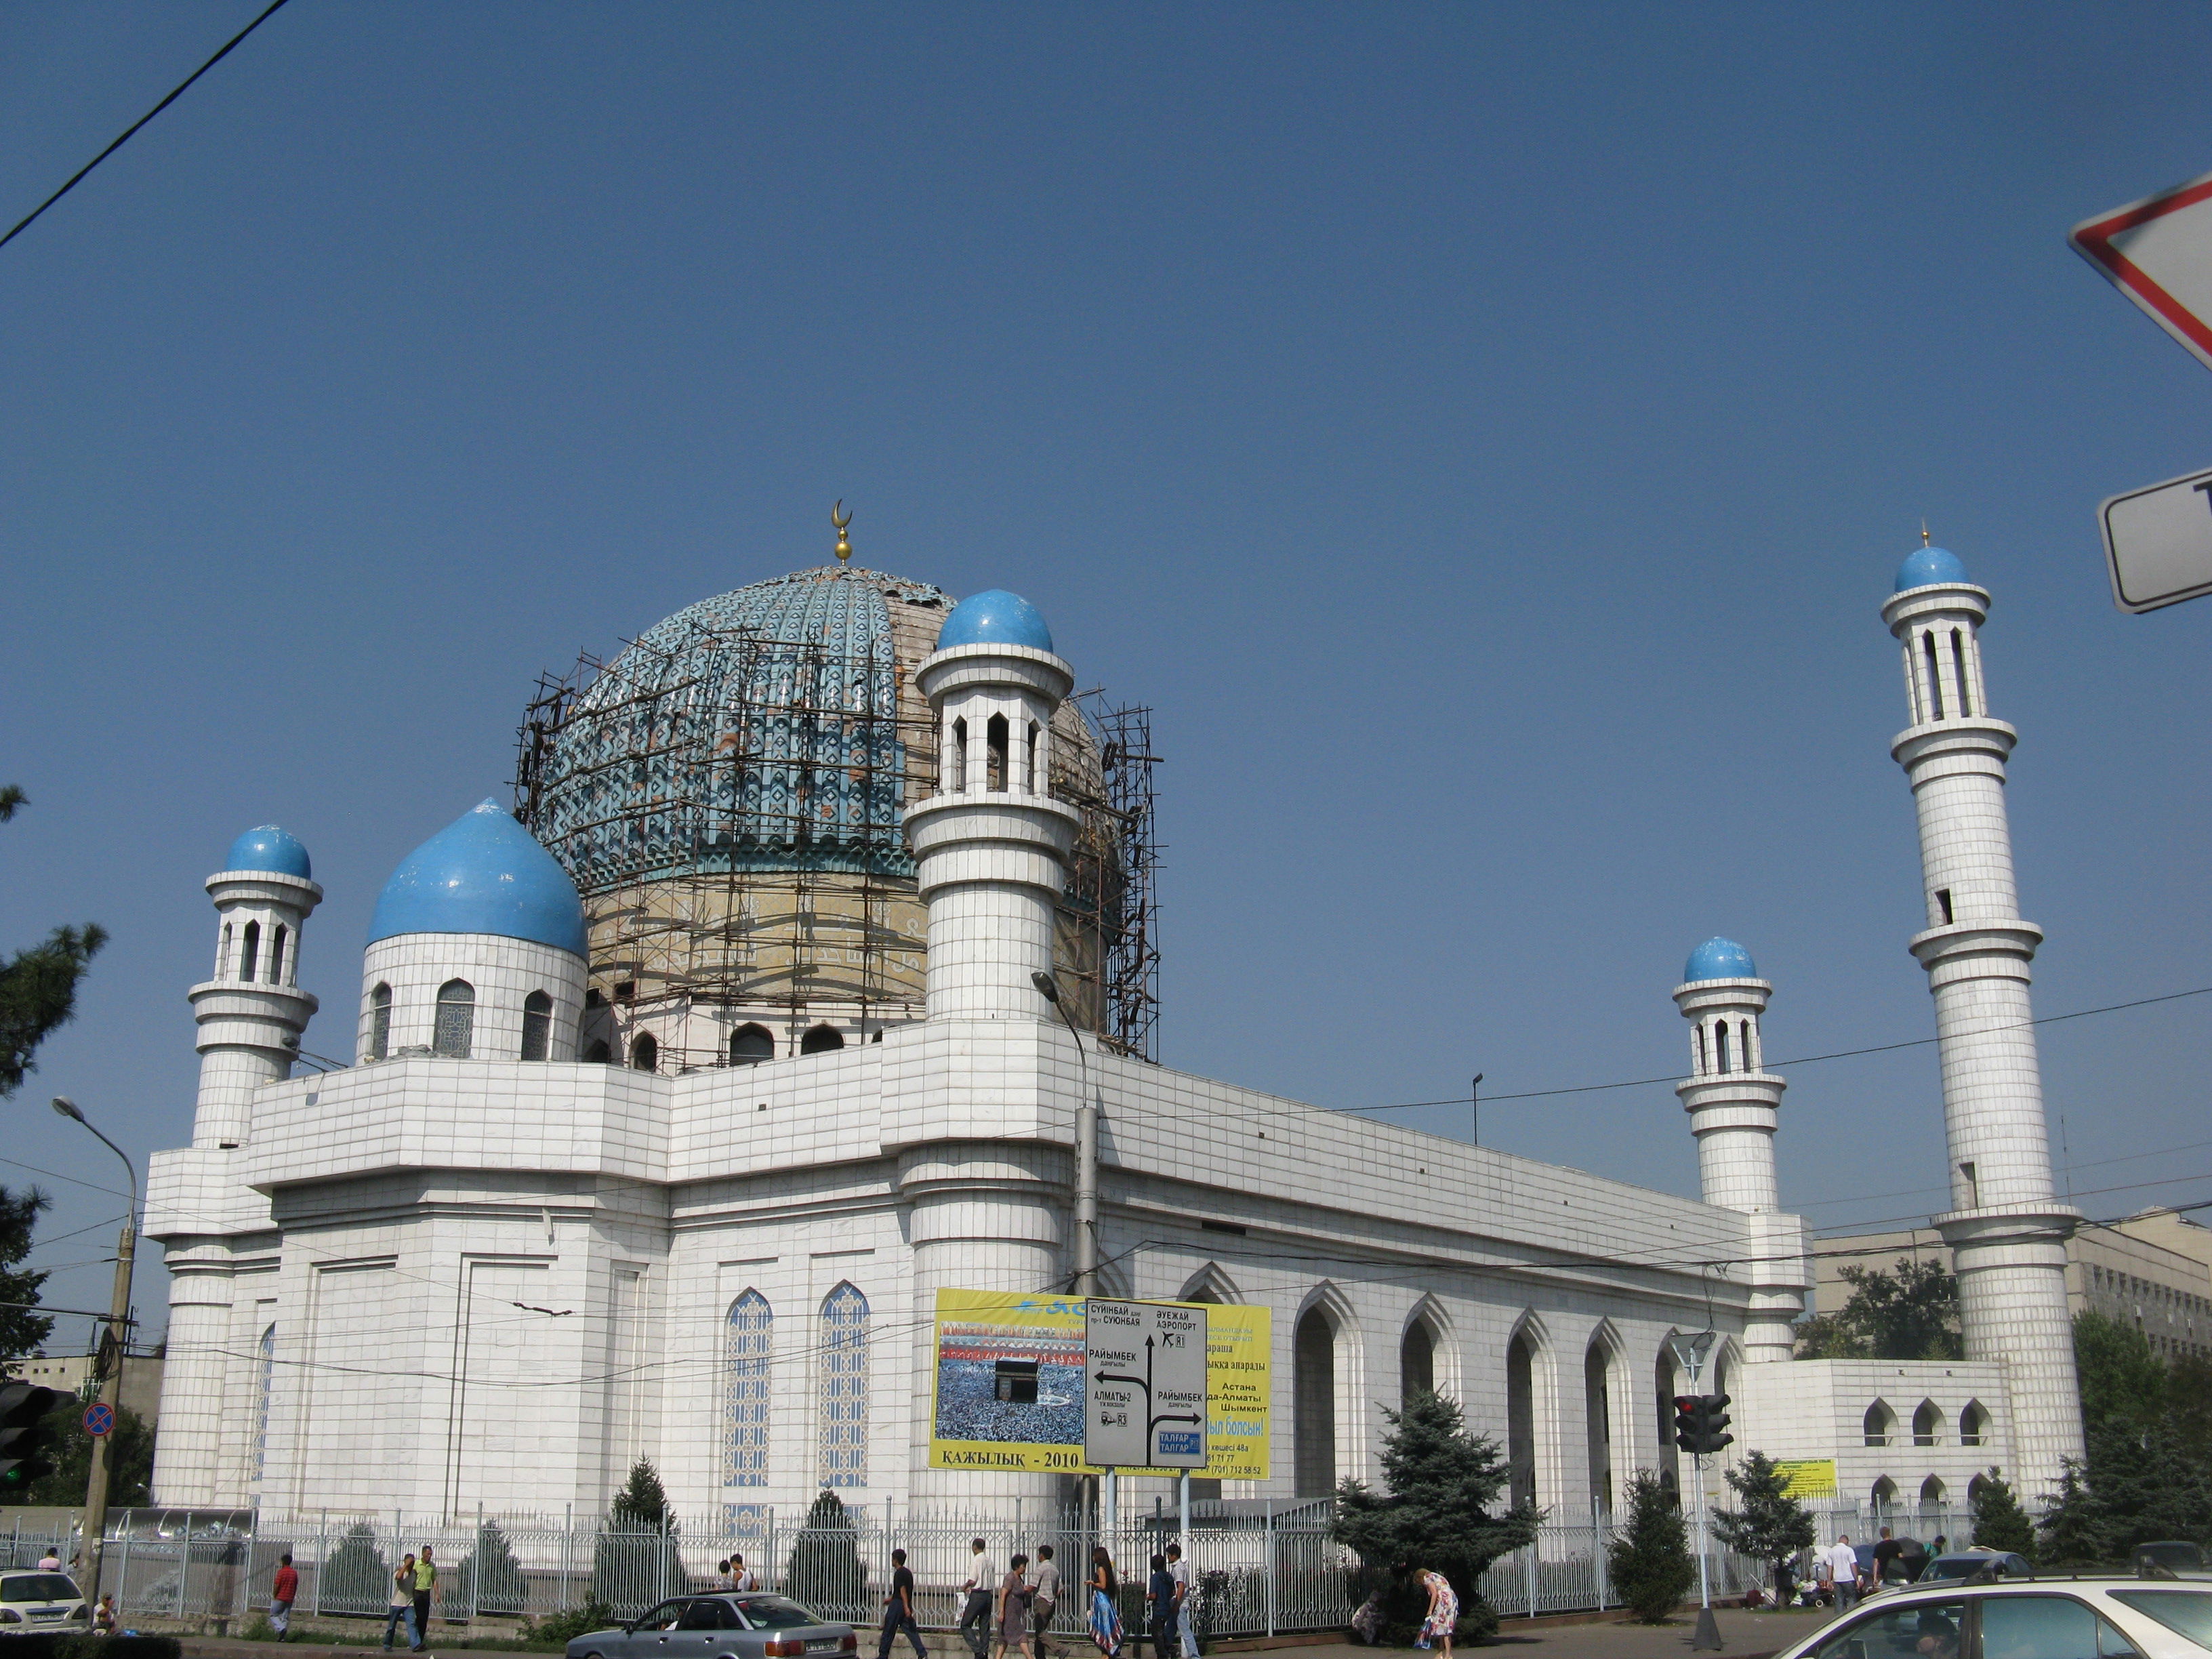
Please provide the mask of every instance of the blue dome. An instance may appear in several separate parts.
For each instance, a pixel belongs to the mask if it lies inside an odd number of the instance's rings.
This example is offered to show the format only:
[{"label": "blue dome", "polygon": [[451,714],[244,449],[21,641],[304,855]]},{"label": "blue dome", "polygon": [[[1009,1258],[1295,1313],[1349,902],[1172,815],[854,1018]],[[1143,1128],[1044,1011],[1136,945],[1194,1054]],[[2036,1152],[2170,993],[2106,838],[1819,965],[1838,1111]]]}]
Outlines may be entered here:
[{"label": "blue dome", "polygon": [[1721,979],[1750,979],[1759,977],[1754,962],[1744,946],[1725,937],[1714,936],[1694,949],[1687,958],[1683,976],[1685,982]]},{"label": "blue dome", "polygon": [[1962,563],[1954,554],[1941,547],[1925,546],[1913,550],[1901,564],[1893,584],[1893,592],[1900,592],[1917,587],[1937,584],[1963,584],[1969,580]]},{"label": "blue dome", "polygon": [[286,874],[305,879],[311,878],[311,864],[307,849],[295,837],[275,824],[264,824],[242,832],[232,843],[222,868],[227,871],[256,871]]},{"label": "blue dome", "polygon": [[935,644],[939,650],[978,643],[1008,644],[1053,652],[1053,638],[1042,616],[1028,601],[1007,591],[993,589],[975,593],[959,602],[941,627]]},{"label": "blue dome", "polygon": [[489,934],[536,942],[584,957],[586,942],[582,908],[575,888],[562,866],[510,814],[489,799],[415,849],[400,865],[379,896],[368,942],[416,933]]}]

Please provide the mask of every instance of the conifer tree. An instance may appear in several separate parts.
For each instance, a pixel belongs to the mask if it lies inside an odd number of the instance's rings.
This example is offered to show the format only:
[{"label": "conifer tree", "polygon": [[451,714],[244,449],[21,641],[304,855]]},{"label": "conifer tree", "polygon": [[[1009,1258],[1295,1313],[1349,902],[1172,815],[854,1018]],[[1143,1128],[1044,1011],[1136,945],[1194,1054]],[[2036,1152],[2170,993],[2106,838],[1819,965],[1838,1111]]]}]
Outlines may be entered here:
[{"label": "conifer tree", "polygon": [[0,1306],[0,1362],[19,1358],[36,1350],[52,1330],[52,1317],[32,1312],[47,1274],[42,1271],[25,1269],[19,1266],[32,1248],[35,1219],[50,1206],[46,1195],[35,1187],[14,1193],[0,1187],[0,1303],[27,1304],[16,1307]]},{"label": "conifer tree", "polygon": [[[106,931],[94,923],[81,927],[57,927],[45,941],[0,963],[0,1099],[13,1096],[33,1066],[32,1055],[46,1036],[74,1016],[76,990],[92,958],[107,941]],[[0,823],[7,823],[28,801],[20,787],[0,786]]]},{"label": "conifer tree", "polygon": [[865,1618],[869,1611],[866,1566],[860,1554],[858,1533],[848,1510],[833,1491],[824,1487],[811,1504],[787,1564],[787,1592],[796,1601],[829,1619]]},{"label": "conifer tree", "polygon": [[2033,1559],[2035,1550],[2034,1529],[2008,1483],[2003,1480],[1997,1467],[1991,1467],[1972,1492],[1972,1507],[1974,1542],[1980,1548],[2017,1553]]},{"label": "conifer tree", "polygon": [[1653,1471],[1639,1470],[1632,1476],[1628,1487],[1628,1519],[1608,1544],[1608,1569],[1613,1592],[1628,1606],[1639,1621],[1651,1625],[1664,1622],[1677,1608],[1697,1578],[1697,1567],[1690,1549],[1685,1522],[1677,1503]]},{"label": "conifer tree", "polygon": [[663,1598],[688,1588],[689,1581],[678,1554],[665,1492],[650,1460],[640,1458],[634,1463],[623,1488],[616,1494],[595,1542],[592,1595],[628,1618]]},{"label": "conifer tree", "polygon": [[1783,1569],[1801,1551],[1814,1544],[1817,1532],[1811,1514],[1788,1492],[1785,1479],[1765,1453],[1753,1450],[1723,1474],[1741,1505],[1738,1510],[1717,1511],[1712,1516],[1713,1532],[1743,1556],[1769,1564],[1773,1571],[1778,1597],[1783,1593]]}]

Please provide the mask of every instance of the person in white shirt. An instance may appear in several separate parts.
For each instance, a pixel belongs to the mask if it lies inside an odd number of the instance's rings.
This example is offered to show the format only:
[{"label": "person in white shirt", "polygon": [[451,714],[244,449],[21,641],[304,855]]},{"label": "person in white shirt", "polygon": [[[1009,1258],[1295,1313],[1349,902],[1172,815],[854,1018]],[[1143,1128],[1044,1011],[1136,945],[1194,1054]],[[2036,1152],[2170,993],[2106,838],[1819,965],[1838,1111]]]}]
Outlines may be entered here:
[{"label": "person in white shirt", "polygon": [[1194,1631],[1194,1583],[1190,1565],[1183,1559],[1180,1544],[1171,1542],[1166,1546],[1167,1570],[1174,1588],[1174,1607],[1176,1631],[1180,1640],[1182,1659],[1199,1659],[1199,1646]]},{"label": "person in white shirt", "polygon": [[1823,1575],[1829,1578],[1835,1595],[1838,1613],[1846,1612],[1856,1604],[1858,1586],[1858,1572],[1856,1555],[1847,1535],[1839,1535],[1836,1545],[1822,1556]]},{"label": "person in white shirt", "polygon": [[761,1588],[757,1576],[746,1566],[742,1554],[733,1554],[730,1564],[733,1590],[739,1593],[756,1592]]},{"label": "person in white shirt", "polygon": [[990,1623],[996,1579],[983,1538],[971,1540],[971,1571],[960,1587],[966,1595],[958,1632],[968,1642],[976,1659],[985,1659],[990,1638]]}]

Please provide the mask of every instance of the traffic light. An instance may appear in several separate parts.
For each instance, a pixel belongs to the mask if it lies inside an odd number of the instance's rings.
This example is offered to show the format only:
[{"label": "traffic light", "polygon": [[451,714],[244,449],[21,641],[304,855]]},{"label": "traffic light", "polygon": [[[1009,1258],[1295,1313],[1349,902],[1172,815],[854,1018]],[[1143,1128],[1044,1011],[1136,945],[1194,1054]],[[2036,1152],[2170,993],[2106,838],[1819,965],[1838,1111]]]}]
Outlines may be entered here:
[{"label": "traffic light", "polygon": [[1680,1449],[1693,1452],[1699,1450],[1698,1411],[1702,1397],[1692,1395],[1677,1395],[1671,1400],[1674,1413],[1675,1443]]},{"label": "traffic light", "polygon": [[1733,1442],[1733,1436],[1724,1431],[1730,1420],[1726,1409],[1731,1397],[1725,1394],[1716,1394],[1698,1397],[1693,1416],[1697,1444],[1692,1449],[1701,1454],[1715,1454]]},{"label": "traffic light", "polygon": [[0,1498],[17,1493],[55,1470],[51,1456],[53,1436],[46,1419],[64,1395],[53,1389],[13,1380],[0,1385]]}]

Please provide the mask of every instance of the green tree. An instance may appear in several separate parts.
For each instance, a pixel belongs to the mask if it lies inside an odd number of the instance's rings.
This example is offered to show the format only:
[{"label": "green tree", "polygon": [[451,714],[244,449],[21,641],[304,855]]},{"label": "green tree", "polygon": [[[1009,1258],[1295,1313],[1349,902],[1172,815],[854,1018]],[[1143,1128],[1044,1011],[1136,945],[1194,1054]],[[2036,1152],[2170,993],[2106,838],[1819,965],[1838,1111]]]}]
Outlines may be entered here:
[{"label": "green tree", "polygon": [[1781,1594],[1783,1569],[1799,1552],[1814,1544],[1817,1532],[1811,1514],[1788,1492],[1786,1480],[1766,1454],[1754,1449],[1723,1474],[1741,1506],[1735,1510],[1718,1510],[1712,1516],[1714,1532],[1725,1542],[1744,1556],[1769,1564],[1774,1572],[1778,1596]]},{"label": "green tree", "polygon": [[1940,1261],[1899,1256],[1890,1271],[1845,1266],[1840,1275],[1853,1288],[1842,1309],[1800,1325],[1797,1358],[1859,1358],[1920,1360],[1954,1360],[1963,1358],[1956,1279]]},{"label": "green tree", "polygon": [[[19,1502],[39,1505],[80,1505],[83,1503],[89,1479],[91,1439],[82,1423],[86,1400],[70,1394],[58,1403],[47,1421],[55,1437],[54,1472],[28,1486]],[[149,1503],[155,1435],[137,1414],[118,1407],[108,1454],[111,1508],[143,1507]]]},{"label": "green tree", "polygon": [[[73,1017],[76,988],[91,960],[108,939],[105,930],[95,924],[56,927],[45,942],[21,951],[0,965],[0,1099],[14,1095],[34,1066],[32,1057],[45,1036]],[[0,823],[9,822],[28,801],[20,787],[0,786]]]},{"label": "green tree", "polygon": [[[32,1248],[35,1219],[49,1207],[48,1197],[35,1187],[15,1194],[0,1187],[0,1303],[37,1304],[47,1273],[19,1267]],[[0,1307],[0,1362],[14,1360],[36,1351],[52,1332],[53,1318],[36,1313],[26,1307]]]},{"label": "green tree", "polygon": [[365,1522],[354,1524],[322,1565],[317,1592],[319,1605],[327,1612],[366,1613],[381,1610],[388,1605],[394,1568],[378,1547],[374,1527]]},{"label": "green tree", "polygon": [[522,1570],[509,1541],[496,1521],[485,1520],[478,1527],[471,1553],[462,1559],[454,1573],[455,1589],[450,1593],[476,1614],[519,1614],[526,1609],[526,1597]]},{"label": "green tree", "polygon": [[2170,1374],[2138,1328],[2090,1308],[2074,1316],[2073,1340],[2084,1424],[2141,1431],[2150,1431],[2163,1419],[2168,1402]]},{"label": "green tree", "polygon": [[1462,1638],[1474,1640],[1495,1631],[1498,1616],[1480,1595],[1480,1579],[1492,1562],[1533,1538],[1539,1513],[1528,1504],[1493,1514],[1492,1506],[1510,1484],[1510,1469],[1496,1443],[1467,1428],[1460,1405],[1430,1390],[1414,1392],[1400,1412],[1382,1408],[1390,1425],[1384,1437],[1381,1459],[1387,1493],[1377,1493],[1354,1479],[1342,1483],[1331,1535],[1358,1555],[1371,1582],[1383,1574],[1384,1639],[1407,1636],[1425,1614],[1426,1595],[1409,1581],[1404,1568],[1424,1567],[1443,1573],[1459,1595]]},{"label": "green tree", "polygon": [[811,1505],[787,1563],[786,1590],[793,1598],[828,1619],[865,1619],[869,1612],[866,1567],[859,1551],[859,1534],[848,1510],[833,1491],[824,1487]]},{"label": "green tree", "polygon": [[1863,1358],[1871,1357],[1870,1345],[1844,1322],[1839,1313],[1812,1316],[1796,1325],[1795,1358],[1801,1359]]},{"label": "green tree", "polygon": [[1641,1623],[1662,1623],[1675,1611],[1698,1577],[1683,1516],[1674,1496],[1651,1470],[1638,1470],[1628,1484],[1628,1519],[1607,1544],[1607,1564],[1613,1593],[1624,1601]]},{"label": "green tree", "polygon": [[595,1540],[592,1596],[625,1617],[635,1616],[656,1601],[689,1589],[689,1579],[678,1555],[675,1533],[665,1490],[651,1462],[641,1458],[633,1464],[624,1487],[615,1495]]},{"label": "green tree", "polygon": [[2033,1559],[2036,1551],[2033,1528],[2008,1483],[2003,1480],[1998,1468],[1993,1465],[1972,1490],[1971,1504],[1974,1543],[1985,1549],[2016,1552]]},{"label": "green tree", "polygon": [[660,1527],[668,1520],[670,1510],[665,1488],[651,1460],[640,1457],[633,1465],[623,1487],[611,1503],[611,1515],[617,1520],[635,1527]]},{"label": "green tree", "polygon": [[2074,1321],[2074,1340],[2083,1415],[2084,1457],[2069,1464],[2041,1524],[2041,1553],[2045,1559],[2071,1563],[2116,1563],[2125,1559],[2136,1544],[2153,1539],[2212,1539],[2212,1458],[2207,1455],[2208,1419],[2212,1419],[2212,1371],[2199,1359],[2169,1367],[2132,1323],[2087,1310]]}]

